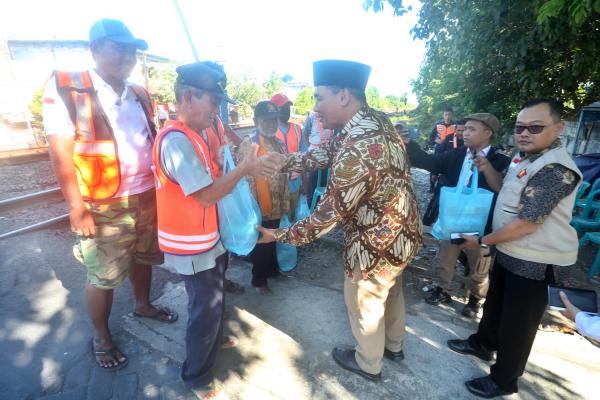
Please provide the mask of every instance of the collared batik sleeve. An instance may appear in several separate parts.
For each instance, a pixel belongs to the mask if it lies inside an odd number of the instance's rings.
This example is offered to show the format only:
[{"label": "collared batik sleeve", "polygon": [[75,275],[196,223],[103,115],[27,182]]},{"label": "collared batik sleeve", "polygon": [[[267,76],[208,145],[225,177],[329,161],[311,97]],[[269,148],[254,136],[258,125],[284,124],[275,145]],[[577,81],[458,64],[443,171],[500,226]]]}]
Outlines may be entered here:
[{"label": "collared batik sleeve", "polygon": [[[357,208],[365,194],[372,190],[374,173],[368,159],[362,156],[355,146],[349,146],[342,150],[336,157],[331,169],[330,179],[324,196],[310,216],[296,223],[288,229],[276,229],[275,236],[278,241],[299,245],[306,244],[311,242],[330,231],[338,222],[347,216],[356,212]],[[316,162],[312,158],[307,158],[305,162],[309,163]]]},{"label": "collared batik sleeve", "polygon": [[287,155],[287,159],[283,170],[290,172],[294,172],[301,173],[321,169],[328,168],[332,157],[329,149],[321,148],[315,148],[306,153],[302,153],[298,152]]}]

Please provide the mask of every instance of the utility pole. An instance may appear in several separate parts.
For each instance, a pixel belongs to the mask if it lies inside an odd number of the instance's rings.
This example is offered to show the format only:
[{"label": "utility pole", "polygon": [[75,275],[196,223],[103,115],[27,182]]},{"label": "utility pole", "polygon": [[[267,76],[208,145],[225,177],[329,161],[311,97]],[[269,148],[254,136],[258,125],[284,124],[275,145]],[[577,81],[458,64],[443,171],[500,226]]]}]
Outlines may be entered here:
[{"label": "utility pole", "polygon": [[[179,0],[173,0],[179,19],[184,31],[184,33],[188,42],[194,57],[194,61],[200,61],[199,57],[196,51],[196,49],[190,34],[186,21],[179,4]],[[220,110],[221,119],[224,124],[228,124],[228,106],[226,101],[222,101]]]}]

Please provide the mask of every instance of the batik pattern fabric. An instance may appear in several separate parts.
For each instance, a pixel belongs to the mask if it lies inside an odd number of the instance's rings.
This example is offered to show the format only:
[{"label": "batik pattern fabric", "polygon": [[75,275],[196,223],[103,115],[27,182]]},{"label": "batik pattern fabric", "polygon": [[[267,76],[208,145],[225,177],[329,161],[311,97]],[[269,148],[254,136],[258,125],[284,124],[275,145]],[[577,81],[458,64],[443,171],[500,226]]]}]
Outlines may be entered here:
[{"label": "batik pattern fabric", "polygon": [[324,235],[340,223],[344,233],[344,264],[346,274],[355,280],[366,279],[376,276],[396,276],[419,251],[422,243],[422,229],[404,145],[388,118],[383,114],[365,106],[349,121],[343,129],[335,134],[326,147],[314,149],[304,154],[290,154],[285,167],[290,171],[300,172],[330,167],[330,179],[323,197],[309,217],[296,223],[291,228],[275,230],[277,241],[299,245],[306,244]]},{"label": "batik pattern fabric", "polygon": [[[262,220],[279,220],[285,214],[290,212],[290,195],[288,185],[288,175],[285,173],[278,173],[266,178],[258,178],[261,179],[267,179],[272,207],[268,214],[263,211]],[[274,137],[264,137],[264,147],[267,152],[286,153],[285,146],[286,144]],[[236,149],[240,161],[247,157],[249,152],[254,150],[252,145],[256,140],[249,138],[245,138],[240,145],[239,149]],[[258,195],[256,183],[256,179],[249,176],[247,179],[254,198],[258,200]],[[258,135],[257,131],[254,135]]]}]

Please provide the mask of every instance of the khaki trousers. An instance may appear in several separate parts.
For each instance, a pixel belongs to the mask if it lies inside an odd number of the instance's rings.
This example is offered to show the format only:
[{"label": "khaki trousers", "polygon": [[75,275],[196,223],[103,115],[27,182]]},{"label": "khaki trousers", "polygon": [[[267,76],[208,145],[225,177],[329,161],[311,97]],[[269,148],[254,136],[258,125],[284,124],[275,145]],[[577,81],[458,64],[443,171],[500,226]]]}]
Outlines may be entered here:
[{"label": "khaki trousers", "polygon": [[[490,249],[485,247],[481,247],[477,249],[465,249],[470,268],[470,272],[466,284],[467,291],[471,294],[480,299],[485,298],[489,285],[489,273],[491,262]],[[452,282],[456,264],[461,250],[458,245],[451,244],[449,240],[440,241],[439,266],[440,264],[439,272],[440,286],[446,291],[452,291]]]},{"label": "khaki trousers", "polygon": [[401,351],[405,332],[405,305],[402,286],[402,279],[401,274],[392,278],[377,277],[356,282],[346,276],[344,284],[344,296],[351,327],[354,336],[357,342],[356,351],[356,360],[361,369],[369,373],[376,374],[381,371],[384,348],[394,352]]}]

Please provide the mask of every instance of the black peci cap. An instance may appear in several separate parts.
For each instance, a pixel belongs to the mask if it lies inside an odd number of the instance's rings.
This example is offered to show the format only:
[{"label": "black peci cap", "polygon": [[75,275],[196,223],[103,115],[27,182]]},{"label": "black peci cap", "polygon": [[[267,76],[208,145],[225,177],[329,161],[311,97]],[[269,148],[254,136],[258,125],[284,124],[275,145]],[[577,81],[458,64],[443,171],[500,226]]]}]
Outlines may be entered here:
[{"label": "black peci cap", "polygon": [[356,62],[341,60],[321,60],[313,63],[314,86],[336,86],[344,88],[354,88],[364,91],[367,85],[371,69],[368,65]]},{"label": "black peci cap", "polygon": [[185,85],[191,86],[210,93],[223,99],[231,103],[236,103],[226,95],[225,89],[227,84],[227,78],[222,66],[207,60],[206,62],[198,62],[182,65],[176,68],[177,75],[176,82]]},{"label": "black peci cap", "polygon": [[268,100],[262,100],[264,101],[259,101],[256,105],[254,109],[254,117],[257,118],[269,119],[272,118],[279,118],[279,110],[276,104]]}]

